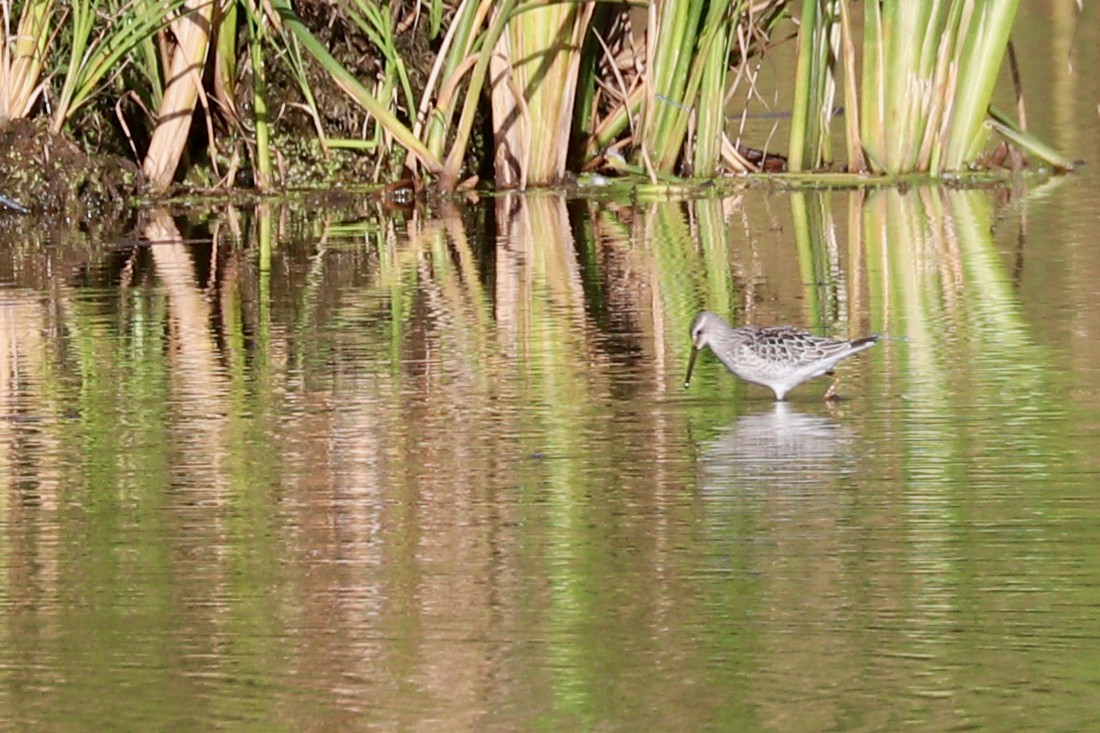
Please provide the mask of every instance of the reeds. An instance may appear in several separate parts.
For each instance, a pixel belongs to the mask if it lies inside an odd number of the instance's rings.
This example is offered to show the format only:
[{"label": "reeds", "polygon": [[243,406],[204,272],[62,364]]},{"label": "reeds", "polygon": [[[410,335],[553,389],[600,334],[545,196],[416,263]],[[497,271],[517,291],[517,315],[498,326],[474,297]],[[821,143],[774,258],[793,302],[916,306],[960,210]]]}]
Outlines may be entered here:
[{"label": "reeds", "polygon": [[[440,189],[453,190],[465,175],[475,125],[488,113],[494,137],[484,152],[492,157],[497,185],[519,189],[562,181],[572,163],[578,170],[613,163],[625,152],[628,163],[647,170],[653,180],[671,175],[716,175],[731,158],[723,111],[731,59],[742,55],[778,16],[784,2],[770,2],[764,12],[741,0],[725,0],[708,7],[686,0],[666,0],[652,4],[645,39],[637,43],[630,35],[627,6],[610,6],[600,13],[600,29],[593,31],[595,2],[520,2],[516,0],[464,0],[444,27],[442,1],[431,2],[427,22],[431,33],[447,30],[424,89],[415,90],[397,43],[397,21],[389,6],[376,0],[338,0],[332,9],[377,50],[383,74],[376,80],[359,79],[340,63],[299,18],[290,0],[127,0],[76,0],[60,12],[52,0],[24,3],[16,33],[5,32],[2,107],[6,116],[30,115],[49,78],[58,86],[51,106],[51,128],[59,132],[112,81],[125,92],[114,103],[146,110],[144,121],[118,112],[152,189],[164,190],[176,179],[178,163],[195,137],[191,127],[198,106],[205,112],[208,139],[215,136],[210,117],[219,116],[239,133],[248,130],[240,118],[241,109],[250,108],[254,177],[260,188],[274,185],[272,104],[265,90],[265,60],[285,58],[299,84],[323,147],[329,147],[304,64],[316,64],[370,116],[374,153],[385,160],[397,145],[406,151],[412,172],[437,178]],[[252,80],[252,99],[240,104],[239,59],[246,59]],[[149,129],[144,151],[130,128],[135,122]],[[14,24],[5,2],[5,30]],[[619,68],[634,53],[634,69]]]},{"label": "reeds", "polygon": [[[51,127],[54,132],[59,132],[83,106],[87,104],[109,79],[118,77],[130,59],[130,54],[157,33],[165,29],[175,15],[185,4],[184,0],[159,0],[155,2],[144,2],[137,0],[125,3],[104,5],[93,0],[75,0],[68,6],[66,18],[72,33],[58,99],[53,108]],[[213,0],[199,0],[211,6]]]},{"label": "reeds", "polygon": [[[803,0],[795,108],[789,154],[791,171],[813,170],[831,162],[828,135],[834,91],[843,70],[847,115],[846,140],[849,171],[897,175],[967,170],[979,164],[992,126],[1003,131],[1003,125],[991,121],[990,104],[1019,0],[886,0],[859,4],[864,13],[862,38],[857,45],[850,0]],[[1072,167],[1064,159],[1021,135],[1008,139],[1057,167]],[[857,80],[855,58],[862,53],[862,67]]]},{"label": "reeds", "polygon": [[[768,50],[776,25],[796,8],[801,17],[789,157],[791,171],[816,171],[831,164],[830,127],[839,94],[844,98],[848,170],[896,175],[963,170],[978,163],[992,128],[1032,155],[1065,168],[1068,163],[988,106],[1019,0],[892,0],[855,4],[847,0],[714,0],[651,0],[642,12],[625,4],[547,0],[462,0],[446,18],[442,0],[429,2],[426,16],[395,17],[395,9],[380,0],[335,0],[326,7],[376,54],[378,74],[370,79],[346,69],[300,18],[291,0],[77,0],[26,0],[15,18],[10,0],[0,0],[3,16],[0,50],[0,120],[48,112],[53,132],[61,131],[96,101],[117,114],[153,190],[165,190],[180,176],[179,163],[201,138],[191,126],[200,108],[209,152],[206,164],[217,167],[219,130],[229,129],[251,154],[253,179],[261,190],[280,185],[276,168],[279,115],[290,106],[307,111],[325,154],[333,147],[364,150],[376,157],[375,175],[386,180],[409,174],[446,192],[472,182],[470,162],[491,161],[497,187],[518,189],[560,183],[572,174],[604,169],[666,183],[756,171],[761,166],[731,140],[726,105],[738,83],[753,86],[748,62]],[[361,139],[329,140],[313,88],[318,67],[366,113]],[[398,38],[415,31],[443,37],[422,89],[417,87]],[[266,81],[274,63],[283,64],[301,90],[302,103],[272,100]],[[487,121],[492,139],[477,142],[478,121]],[[222,180],[232,185],[236,161]],[[251,85],[239,84],[246,69]]]},{"label": "reeds", "polygon": [[12,3],[8,0],[3,0],[0,5],[3,17],[0,27],[0,121],[25,117],[30,113],[44,87],[41,78],[46,48],[52,31],[54,0],[27,1],[23,5],[13,37],[12,31]]},{"label": "reeds", "polygon": [[[214,5],[213,0],[185,0],[183,10],[170,26],[176,42],[168,66],[167,82],[157,116],[157,123],[144,160],[143,170],[151,185],[157,189],[164,189],[170,184],[189,135],[193,114],[202,89],[202,75],[210,39]],[[267,114],[262,108],[256,111],[258,118]]]},{"label": "reeds", "polygon": [[[445,191],[457,188],[484,90],[489,89],[493,138],[490,150],[497,186],[517,188],[560,182],[568,172],[603,167],[646,175],[653,183],[756,170],[729,139],[725,114],[733,70],[764,50],[790,3],[725,0],[707,4],[682,0],[655,0],[647,5],[643,34],[632,33],[626,6],[571,3],[466,0],[458,6],[420,100],[410,135],[423,142],[430,155],[408,148]],[[1015,14],[1016,0],[898,1],[865,5],[862,76],[857,86],[855,30],[849,1],[803,0],[790,156],[792,170],[817,170],[831,163],[830,124],[835,111],[840,67],[848,71],[843,97],[848,110],[846,136],[850,169],[895,175],[963,169],[976,163],[989,134],[988,102]],[[380,116],[378,122],[397,138],[407,140],[410,134],[404,125]]]}]

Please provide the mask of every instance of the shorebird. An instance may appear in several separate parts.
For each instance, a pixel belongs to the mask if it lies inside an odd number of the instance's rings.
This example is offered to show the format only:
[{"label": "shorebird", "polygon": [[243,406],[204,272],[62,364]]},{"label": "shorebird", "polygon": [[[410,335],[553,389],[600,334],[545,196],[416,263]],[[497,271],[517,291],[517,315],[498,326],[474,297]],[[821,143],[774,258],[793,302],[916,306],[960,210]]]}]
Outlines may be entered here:
[{"label": "shorebird", "polygon": [[[684,388],[688,387],[699,351],[708,346],[731,373],[745,381],[770,388],[781,402],[793,388],[815,377],[831,373],[837,363],[847,357],[871,347],[880,337],[873,335],[853,340],[833,340],[788,326],[759,328],[751,325],[734,328],[719,316],[709,311],[702,311],[695,318],[691,326],[692,349]],[[835,381],[824,397],[831,400],[835,395]]]}]

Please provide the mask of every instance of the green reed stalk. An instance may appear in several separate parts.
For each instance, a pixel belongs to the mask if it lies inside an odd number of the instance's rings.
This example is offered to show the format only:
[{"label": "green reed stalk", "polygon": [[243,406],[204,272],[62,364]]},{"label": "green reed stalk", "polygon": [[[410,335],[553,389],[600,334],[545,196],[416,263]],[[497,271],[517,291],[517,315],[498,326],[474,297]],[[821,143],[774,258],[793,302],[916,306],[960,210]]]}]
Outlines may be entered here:
[{"label": "green reed stalk", "polygon": [[597,157],[615,141],[617,137],[627,129],[632,119],[636,121],[646,101],[647,96],[645,86],[637,86],[623,103],[617,106],[606,116],[595,125],[594,129],[588,130],[588,135],[582,155],[582,161],[589,161]]},{"label": "green reed stalk", "polygon": [[[645,83],[635,86],[624,99],[588,130],[581,158],[582,165],[602,156],[634,119],[634,165],[622,168],[632,170],[645,165],[648,154],[655,170],[647,172],[659,181],[672,172],[678,160],[691,161],[683,168],[697,176],[708,176],[715,168],[713,152],[720,152],[725,144],[723,115],[728,94],[728,71],[759,50],[783,14],[787,3],[777,0],[761,4],[731,0],[705,5],[706,15],[688,13],[688,9],[671,3],[651,6],[647,45],[649,58],[653,59]],[[694,142],[685,147],[685,136],[693,119],[695,124]],[[705,146],[702,152],[693,148],[699,145]],[[738,43],[739,34],[743,34],[744,41]]]},{"label": "green reed stalk", "polygon": [[158,43],[157,35],[153,35],[142,40],[136,47],[130,56],[130,60],[134,69],[138,72],[145,81],[144,85],[134,84],[132,90],[139,95],[146,108],[151,110],[160,108],[166,83],[164,71],[168,68],[168,59],[162,61],[161,54],[162,44]]},{"label": "green reed stalk", "polygon": [[831,159],[829,128],[836,87],[835,70],[840,31],[839,18],[829,10],[836,4],[831,0],[804,0],[802,9],[794,102],[792,114],[788,159],[788,170],[795,171],[818,168]]},{"label": "green reed stalk", "polygon": [[[886,132],[885,125],[880,122],[872,124],[871,119],[878,121],[884,117],[883,84],[885,80],[885,73],[882,42],[882,16],[878,2],[864,4],[864,25],[861,45],[863,54],[860,101],[860,139],[863,153],[871,169],[878,171],[884,170],[884,156]],[[855,79],[845,79],[848,86],[855,84]],[[846,5],[850,5],[849,0],[842,0]]]},{"label": "green reed stalk", "polygon": [[441,162],[390,110],[387,106],[374,97],[343,65],[339,63],[316,37],[307,29],[290,4],[289,0],[270,0],[271,5],[282,21],[297,38],[305,48],[322,66],[343,90],[379,122],[395,139],[415,156],[431,173],[438,173],[442,167]]},{"label": "green reed stalk", "polygon": [[401,90],[401,100],[410,117],[414,115],[416,107],[406,67],[395,42],[392,14],[389,7],[365,0],[354,0],[353,4],[348,6],[349,16],[356,25],[375,46],[385,59],[383,91],[378,95],[382,101],[388,99],[395,85]]},{"label": "green reed stalk", "polygon": [[700,79],[695,121],[694,147],[690,152],[692,159],[692,176],[706,178],[714,177],[719,171],[726,124],[725,101],[728,89],[728,74],[730,49],[736,24],[735,18],[739,17],[741,3],[736,3],[733,12],[722,12],[715,26],[704,33],[704,42],[699,53],[703,56],[695,61],[699,68]]},{"label": "green reed stalk", "polygon": [[546,185],[560,181],[564,175],[571,134],[581,49],[593,9],[592,3],[554,3],[532,6],[513,16],[496,50],[497,56],[508,60],[508,79],[494,79],[492,90],[496,182],[498,186]]},{"label": "green reed stalk", "polygon": [[860,122],[861,117],[856,80],[856,52],[851,20],[849,3],[845,0],[838,3],[841,32],[841,60],[845,82],[844,86],[845,122],[845,136],[847,159],[847,171],[852,172],[861,172],[866,170],[866,159],[863,152],[862,140],[860,134]]},{"label": "green reed stalk", "polygon": [[0,120],[22,118],[30,114],[44,86],[41,77],[55,13],[53,0],[28,0],[22,9],[15,35],[10,34],[10,4],[5,0],[3,4],[3,24],[0,28]]},{"label": "green reed stalk", "polygon": [[[687,78],[666,87],[674,96],[662,94],[657,101],[657,128],[649,129],[651,116],[644,118],[647,128],[644,133],[654,165],[659,172],[671,172],[682,153],[688,127],[694,112],[704,124],[703,131],[708,136],[707,147],[711,154],[721,152],[720,126],[724,132],[725,67],[734,27],[741,10],[741,3],[734,4],[729,0],[719,0],[707,5],[707,14],[700,27],[698,15],[693,12],[688,19],[686,28],[681,29],[680,18],[676,18],[676,28],[686,35],[680,36],[681,46],[665,46],[658,39],[658,52],[676,57],[676,63],[663,64],[664,68],[687,69]],[[699,156],[694,157],[711,171],[718,166],[716,157],[706,162]],[[709,65],[711,74],[706,95],[699,95]]]},{"label": "green reed stalk", "polygon": [[888,0],[864,4],[863,69],[860,120],[864,152],[873,171],[897,174],[921,171],[937,174],[945,170],[959,170],[975,162],[988,138],[987,116],[994,86],[1006,48],[1019,0]]},{"label": "green reed stalk", "polygon": [[[240,2],[232,1],[222,3],[215,23],[217,34],[214,55],[213,85],[216,99],[233,122],[238,122],[239,112],[236,101],[237,75],[239,50],[237,36],[238,17]],[[245,14],[251,14],[251,7],[245,7]],[[161,82],[156,88],[164,88]]]},{"label": "green reed stalk", "polygon": [[251,65],[253,74],[253,120],[255,131],[255,155],[256,169],[255,181],[258,188],[262,190],[269,189],[273,183],[271,150],[270,145],[270,124],[267,99],[262,22],[258,9],[249,8],[246,14],[249,34],[249,45]]},{"label": "green reed stalk", "polygon": [[116,15],[100,23],[101,30],[93,37],[101,8],[92,0],[73,0],[69,12],[72,35],[69,62],[65,68],[62,86],[51,120],[51,131],[58,132],[77,110],[87,103],[109,77],[117,72],[129,53],[172,22],[174,14],[184,6],[185,0],[170,0],[154,5],[131,1],[118,9]]},{"label": "green reed stalk", "polygon": [[894,173],[912,170],[927,118],[924,113],[929,93],[926,66],[921,51],[928,39],[924,34],[933,2],[898,0],[884,5],[883,11],[890,34],[884,37],[887,76],[884,81],[886,92],[885,106],[886,144],[884,155],[888,171]]},{"label": "green reed stalk", "polygon": [[951,168],[959,168],[978,157],[988,138],[988,130],[985,121],[997,77],[1008,43],[1019,0],[1001,0],[997,2],[981,3],[976,12],[978,17],[961,28],[961,45],[964,50],[959,59],[959,77],[955,102],[945,153],[945,164]]},{"label": "green reed stalk", "polygon": [[[575,156],[582,151],[588,134],[595,121],[597,113],[597,99],[596,95],[598,71],[604,49],[596,37],[598,33],[604,39],[614,17],[611,7],[604,3],[596,3],[589,25],[590,30],[586,37],[581,52],[577,75],[576,99],[573,112],[572,135],[570,150]],[[580,163],[584,159],[579,159],[571,162]]]},{"label": "green reed stalk", "polygon": [[[458,107],[456,90],[460,79],[468,68],[469,60],[480,29],[491,8],[491,0],[462,0],[448,29],[440,48],[436,63],[433,67],[419,109],[415,130],[425,142],[427,148],[440,159],[444,156],[447,134],[450,128],[454,113]],[[434,105],[431,99],[435,93]]]},{"label": "green reed stalk", "polygon": [[481,93],[487,79],[490,60],[513,12],[518,4],[518,0],[502,0],[496,15],[482,41],[482,46],[470,78],[461,114],[452,147],[444,162],[439,175],[439,188],[444,191],[453,191],[457,185],[462,164],[479,103]]},{"label": "green reed stalk", "polygon": [[[328,138],[321,122],[321,115],[313,89],[306,70],[300,42],[293,34],[284,32],[281,48],[285,50],[287,65],[302,94],[306,110],[312,120],[321,150],[326,152],[333,145],[332,140]],[[353,145],[363,145],[364,140],[348,141]]]},{"label": "green reed stalk", "polygon": [[1008,116],[991,107],[989,111],[991,119],[987,121],[990,127],[1019,149],[1049,164],[1056,170],[1062,172],[1073,170],[1077,164],[1072,160],[1061,154],[1046,144],[1020,129]]},{"label": "green reed stalk", "polygon": [[647,77],[645,107],[641,132],[644,148],[656,170],[671,172],[680,153],[682,138],[677,138],[676,131],[687,126],[680,121],[691,112],[685,105],[685,95],[693,53],[698,37],[704,3],[687,0],[667,0],[650,5],[647,59],[651,60]]}]

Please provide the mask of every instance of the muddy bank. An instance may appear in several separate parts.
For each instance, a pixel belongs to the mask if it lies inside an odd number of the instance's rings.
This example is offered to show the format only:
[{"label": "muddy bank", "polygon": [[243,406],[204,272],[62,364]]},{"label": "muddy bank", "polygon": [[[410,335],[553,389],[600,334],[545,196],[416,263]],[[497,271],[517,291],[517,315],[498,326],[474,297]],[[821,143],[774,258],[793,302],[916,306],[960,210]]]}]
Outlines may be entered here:
[{"label": "muddy bank", "polygon": [[[0,222],[9,229],[12,217],[32,217],[45,225],[105,221],[126,216],[146,191],[140,167],[156,121],[147,106],[137,102],[138,94],[118,98],[100,92],[59,135],[48,132],[48,116],[40,103],[29,118],[0,122],[0,194],[28,210],[24,214],[0,203]],[[306,53],[298,76],[280,53],[277,40],[264,43],[273,62],[267,64],[263,89],[270,115],[272,156],[277,189],[319,189],[393,181],[401,177],[403,155],[388,149],[370,117],[333,80],[330,74]],[[252,124],[255,84],[251,65],[240,59],[231,83],[211,94],[212,103],[198,107],[170,196],[193,192],[247,190],[254,187],[255,132]],[[305,23],[340,63],[359,79],[377,79],[385,61],[363,29],[340,7],[318,0],[305,0],[296,6]],[[394,41],[406,64],[414,94],[419,95],[435,55],[425,22],[417,22],[417,5],[399,2],[392,7],[396,26]],[[308,112],[303,83],[316,103],[316,118]],[[318,138],[318,126],[329,140],[352,141],[326,147]],[[398,108],[397,114],[408,123],[413,110]]]},{"label": "muddy bank", "polygon": [[[0,194],[25,208],[27,212],[42,224],[107,223],[124,215],[140,193],[140,172],[133,162],[113,155],[91,155],[66,137],[48,132],[45,120],[14,120],[0,124]],[[22,216],[7,206],[0,206],[0,217]]]}]

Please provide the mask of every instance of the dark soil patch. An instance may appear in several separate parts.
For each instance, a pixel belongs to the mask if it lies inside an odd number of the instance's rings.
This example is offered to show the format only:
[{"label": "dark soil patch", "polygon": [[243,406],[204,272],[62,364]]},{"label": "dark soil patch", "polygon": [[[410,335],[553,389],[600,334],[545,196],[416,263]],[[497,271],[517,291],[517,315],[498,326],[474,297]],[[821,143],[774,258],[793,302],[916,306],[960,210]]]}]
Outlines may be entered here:
[{"label": "dark soil patch", "polygon": [[[116,218],[129,207],[137,195],[141,174],[134,162],[113,156],[91,156],[66,137],[48,132],[44,120],[13,120],[0,125],[0,193],[27,209],[43,223],[102,222]],[[15,215],[6,207],[0,207],[0,216]]]}]

